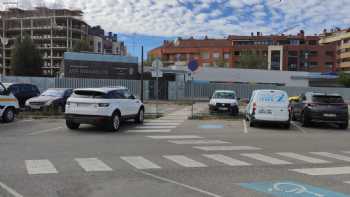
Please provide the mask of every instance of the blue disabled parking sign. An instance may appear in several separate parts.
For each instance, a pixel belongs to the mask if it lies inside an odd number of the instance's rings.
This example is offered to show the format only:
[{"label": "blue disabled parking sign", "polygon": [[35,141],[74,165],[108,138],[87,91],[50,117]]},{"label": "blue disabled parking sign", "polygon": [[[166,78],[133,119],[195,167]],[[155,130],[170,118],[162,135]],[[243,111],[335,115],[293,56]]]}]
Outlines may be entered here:
[{"label": "blue disabled parking sign", "polygon": [[350,196],[345,194],[336,192],[329,190],[308,185],[301,183],[294,182],[290,181],[279,181],[277,182],[265,182],[245,183],[241,183],[240,186],[247,189],[253,190],[271,195],[271,196],[280,197],[350,197]]}]

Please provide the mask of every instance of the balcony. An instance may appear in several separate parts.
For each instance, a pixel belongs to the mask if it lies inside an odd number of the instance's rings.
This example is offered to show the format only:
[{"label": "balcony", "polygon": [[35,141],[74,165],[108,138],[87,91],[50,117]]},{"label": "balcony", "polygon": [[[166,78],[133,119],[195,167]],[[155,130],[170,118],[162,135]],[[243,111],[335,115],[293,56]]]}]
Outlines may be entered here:
[{"label": "balcony", "polygon": [[350,62],[342,62],[341,64],[340,62],[340,67],[343,68],[350,68]]},{"label": "balcony", "polygon": [[350,52],[343,52],[345,53],[341,53],[340,56],[341,59],[350,58]]},{"label": "balcony", "polygon": [[346,43],[346,44],[341,45],[339,49],[346,49],[350,48],[350,43]]}]

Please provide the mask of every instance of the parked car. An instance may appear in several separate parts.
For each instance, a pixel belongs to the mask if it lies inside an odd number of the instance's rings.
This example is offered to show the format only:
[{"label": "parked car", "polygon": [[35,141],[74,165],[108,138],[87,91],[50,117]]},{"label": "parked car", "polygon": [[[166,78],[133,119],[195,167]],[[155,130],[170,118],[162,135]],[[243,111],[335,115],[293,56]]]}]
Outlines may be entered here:
[{"label": "parked car", "polygon": [[41,95],[27,100],[26,103],[26,107],[30,109],[38,110],[46,108],[51,108],[58,111],[63,112],[64,112],[65,107],[67,99],[72,95],[73,89],[65,88],[51,88],[42,93]]},{"label": "parked car", "polygon": [[274,123],[281,124],[288,129],[290,126],[290,110],[289,106],[288,95],[285,91],[277,90],[255,90],[252,94],[250,101],[246,109],[246,120],[250,122],[250,126],[254,126],[259,123]]},{"label": "parked car", "polygon": [[36,85],[31,84],[21,83],[4,83],[3,85],[9,90],[10,90],[17,99],[21,108],[24,108],[25,106],[26,101],[29,99],[40,95],[40,92]]},{"label": "parked car", "polygon": [[16,97],[12,94],[10,90],[8,89],[0,82],[0,116],[2,121],[6,123],[14,121],[16,114],[19,110],[19,105],[17,100]]},{"label": "parked car", "polygon": [[213,95],[210,99],[209,104],[209,110],[210,112],[221,111],[227,111],[231,113],[233,115],[238,115],[239,111],[239,102],[238,104],[239,99],[236,97],[236,93],[235,91],[223,90],[216,90]]},{"label": "parked car", "polygon": [[342,129],[347,129],[348,127],[349,118],[348,105],[345,103],[343,98],[338,94],[315,93],[311,92],[308,92],[301,95],[300,99],[297,103],[292,105],[292,120],[299,120],[303,126],[308,126],[314,123],[334,123],[338,125]]},{"label": "parked car", "polygon": [[105,126],[112,131],[118,131],[122,120],[129,119],[134,119],[138,123],[143,123],[145,109],[143,103],[128,91],[128,89],[124,87],[116,87],[112,88],[100,88],[80,89],[76,89],[70,98],[68,99],[66,107],[66,124],[69,129],[78,129],[81,124],[90,124],[100,126]]}]

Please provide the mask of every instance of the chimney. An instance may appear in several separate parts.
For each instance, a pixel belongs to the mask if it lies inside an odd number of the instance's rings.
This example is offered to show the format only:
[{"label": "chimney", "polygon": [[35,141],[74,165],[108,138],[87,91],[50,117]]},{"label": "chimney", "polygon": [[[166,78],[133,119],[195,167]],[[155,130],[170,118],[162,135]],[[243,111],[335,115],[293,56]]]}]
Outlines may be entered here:
[{"label": "chimney", "polygon": [[306,35],[305,34],[304,30],[300,30],[300,35],[302,36]]},{"label": "chimney", "polygon": [[257,36],[260,36],[260,32],[257,32]]},{"label": "chimney", "polygon": [[207,40],[208,40],[208,36],[206,35],[204,39]]},{"label": "chimney", "polygon": [[254,32],[251,32],[251,36],[253,37],[254,36]]}]

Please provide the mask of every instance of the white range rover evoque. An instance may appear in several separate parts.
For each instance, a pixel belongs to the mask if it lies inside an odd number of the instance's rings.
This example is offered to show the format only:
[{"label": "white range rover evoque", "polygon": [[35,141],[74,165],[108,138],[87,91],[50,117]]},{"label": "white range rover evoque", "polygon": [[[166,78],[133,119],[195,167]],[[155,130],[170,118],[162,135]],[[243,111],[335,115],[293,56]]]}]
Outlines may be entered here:
[{"label": "white range rover evoque", "polygon": [[80,124],[89,124],[106,127],[112,131],[118,131],[122,120],[133,119],[138,123],[143,123],[145,109],[143,103],[128,91],[128,89],[124,87],[117,87],[113,88],[98,88],[76,89],[67,101],[65,113],[67,128],[74,130],[79,128]]}]

